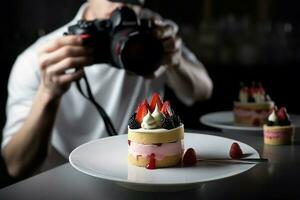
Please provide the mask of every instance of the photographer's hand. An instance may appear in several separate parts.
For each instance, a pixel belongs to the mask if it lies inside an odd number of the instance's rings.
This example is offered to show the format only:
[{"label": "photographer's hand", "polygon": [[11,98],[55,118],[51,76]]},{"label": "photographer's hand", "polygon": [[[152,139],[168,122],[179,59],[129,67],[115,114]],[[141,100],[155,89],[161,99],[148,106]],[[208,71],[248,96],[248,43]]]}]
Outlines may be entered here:
[{"label": "photographer's hand", "polygon": [[[83,67],[92,63],[92,50],[86,48],[82,46],[82,42],[79,36],[65,36],[47,44],[46,46],[42,48],[38,56],[41,74],[41,83],[34,99],[33,100],[30,112],[26,117],[23,124],[19,130],[14,134],[9,142],[5,147],[3,151],[3,155],[10,175],[16,177],[20,176],[31,171],[41,164],[49,152],[52,129],[60,102],[60,98],[67,90],[70,86],[71,82],[80,79],[83,74]],[[66,73],[66,70],[73,68],[78,69],[72,73]]]},{"label": "photographer's hand", "polygon": [[[186,105],[190,105],[197,101],[208,99],[212,93],[213,84],[204,67],[191,52],[188,51],[186,47],[183,47],[182,41],[178,35],[178,26],[174,22],[167,20],[162,21],[155,21],[156,27],[156,34],[158,38],[162,40],[164,48],[163,66],[165,66],[165,69],[168,80],[168,84],[174,91],[177,97],[179,97]],[[157,73],[156,77],[163,73]],[[160,71],[164,72],[163,70]]]},{"label": "photographer's hand", "polygon": [[[83,75],[83,66],[90,65],[92,62],[92,50],[83,46],[82,45],[82,39],[78,36],[64,36],[53,41],[47,44],[40,50],[39,57],[39,63],[41,74],[41,84],[39,89],[46,93],[51,98],[55,99],[60,97],[67,91],[70,86],[71,82],[80,79]],[[70,69],[76,69],[76,71],[68,73],[66,71]]]},{"label": "photographer's hand", "polygon": [[154,22],[156,26],[155,33],[155,34],[158,39],[161,40],[164,48],[164,53],[162,63],[162,65],[165,65],[166,67],[178,65],[180,61],[182,52],[182,43],[181,39],[178,35],[178,26],[173,22],[168,20],[160,21],[162,20],[157,20]]}]

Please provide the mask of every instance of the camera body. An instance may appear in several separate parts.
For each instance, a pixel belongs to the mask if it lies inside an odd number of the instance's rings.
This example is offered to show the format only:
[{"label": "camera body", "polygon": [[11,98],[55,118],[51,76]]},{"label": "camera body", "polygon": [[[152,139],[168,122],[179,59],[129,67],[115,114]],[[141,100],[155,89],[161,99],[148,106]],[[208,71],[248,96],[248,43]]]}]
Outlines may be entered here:
[{"label": "camera body", "polygon": [[152,20],[148,19],[140,19],[133,10],[128,7],[124,6],[116,9],[112,14],[111,19],[101,20],[95,20],[89,21],[81,20],[77,22],[77,24],[69,26],[68,31],[65,35],[81,35],[84,40],[84,45],[92,47],[94,50],[94,63],[108,63],[117,68],[124,69],[137,75],[146,76],[156,71],[160,67],[163,54],[163,49],[162,42],[155,37],[153,32],[154,28],[154,24]]}]

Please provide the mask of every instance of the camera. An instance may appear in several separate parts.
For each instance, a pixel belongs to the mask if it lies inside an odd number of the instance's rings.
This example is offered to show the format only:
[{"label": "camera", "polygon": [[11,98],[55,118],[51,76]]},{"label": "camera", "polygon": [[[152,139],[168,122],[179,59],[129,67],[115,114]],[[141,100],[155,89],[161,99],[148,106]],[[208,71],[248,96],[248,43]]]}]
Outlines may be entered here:
[{"label": "camera", "polygon": [[74,25],[69,26],[66,35],[81,35],[84,40],[84,45],[92,47],[94,50],[94,63],[108,63],[112,66],[120,69],[124,69],[137,75],[146,76],[156,71],[160,66],[163,54],[163,49],[162,42],[155,37],[153,31],[155,26],[153,21],[149,19],[140,19],[132,9],[126,6],[122,6],[114,11],[109,19],[103,20],[91,20],[93,21],[80,20]]}]

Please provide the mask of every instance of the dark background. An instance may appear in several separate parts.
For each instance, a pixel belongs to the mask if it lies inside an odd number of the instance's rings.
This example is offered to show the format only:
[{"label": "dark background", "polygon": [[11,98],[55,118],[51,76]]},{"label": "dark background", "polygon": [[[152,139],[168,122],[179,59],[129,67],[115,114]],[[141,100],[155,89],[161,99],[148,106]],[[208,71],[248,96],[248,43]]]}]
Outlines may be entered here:
[{"label": "dark background", "polygon": [[[198,122],[201,115],[209,112],[232,109],[232,101],[236,97],[240,81],[250,82],[255,81],[261,81],[272,98],[279,106],[283,105],[287,107],[288,111],[296,114],[300,112],[298,89],[299,78],[297,70],[300,60],[300,49],[299,20],[297,14],[297,5],[294,1],[274,0],[248,0],[244,1],[234,0],[219,1],[215,0],[191,0],[187,1],[173,0],[148,0],[145,5],[160,13],[163,17],[170,18],[180,25],[180,32],[186,44],[205,65],[214,83],[214,92],[212,97],[209,101],[197,103],[191,107],[186,107],[174,98],[173,92],[167,89],[167,98],[173,98],[172,102],[187,128],[205,128]],[[0,15],[2,21],[0,43],[1,82],[0,87],[0,127],[3,128],[5,121],[5,105],[7,93],[6,89],[9,72],[16,56],[39,37],[56,29],[73,19],[83,0],[9,0],[1,10]],[[4,165],[0,161],[0,188],[16,181],[6,175]]]}]

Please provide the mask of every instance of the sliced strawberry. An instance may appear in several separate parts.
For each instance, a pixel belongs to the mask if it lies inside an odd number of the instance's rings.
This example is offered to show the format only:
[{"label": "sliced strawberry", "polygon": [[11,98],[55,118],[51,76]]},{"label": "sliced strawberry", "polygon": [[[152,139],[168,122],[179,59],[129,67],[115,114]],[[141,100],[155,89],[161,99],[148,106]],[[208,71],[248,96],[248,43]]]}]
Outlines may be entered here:
[{"label": "sliced strawberry", "polygon": [[136,107],[135,113],[137,113],[139,109],[139,108],[141,105],[142,104],[138,104],[137,109]]},{"label": "sliced strawberry", "polygon": [[147,116],[148,110],[148,106],[145,104],[141,104],[138,109],[136,116],[136,121],[140,124],[141,124],[143,119],[146,114]]},{"label": "sliced strawberry", "polygon": [[235,143],[232,143],[229,154],[231,155],[229,156],[233,159],[238,159],[242,157],[243,155],[243,153],[238,143],[234,142]]},{"label": "sliced strawberry", "polygon": [[265,94],[265,90],[261,83],[258,83],[258,91],[259,93],[264,95]]},{"label": "sliced strawberry", "polygon": [[174,113],[172,109],[171,108],[170,102],[169,101],[165,101],[163,104],[162,109],[161,107],[161,112],[166,116],[172,116]]},{"label": "sliced strawberry", "polygon": [[197,162],[196,153],[194,149],[192,148],[188,148],[184,153],[183,155],[182,162],[184,166],[191,166],[196,164]]},{"label": "sliced strawberry", "polygon": [[150,110],[152,113],[155,109],[156,104],[157,105],[159,110],[161,110],[162,106],[163,105],[160,97],[158,93],[154,93],[152,96],[152,99],[150,105]]},{"label": "sliced strawberry", "polygon": [[254,95],[259,93],[259,89],[255,87],[252,87],[251,90],[251,95]]}]

